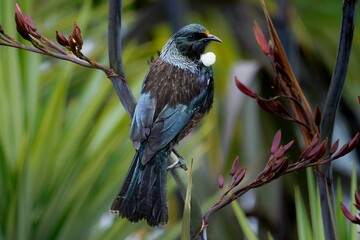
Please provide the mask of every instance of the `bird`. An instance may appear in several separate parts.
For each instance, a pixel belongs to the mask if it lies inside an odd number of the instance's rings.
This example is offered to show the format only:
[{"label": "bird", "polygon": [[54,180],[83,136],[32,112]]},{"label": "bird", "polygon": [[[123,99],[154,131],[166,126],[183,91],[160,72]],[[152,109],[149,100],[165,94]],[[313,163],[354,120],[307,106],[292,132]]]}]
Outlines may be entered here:
[{"label": "bird", "polygon": [[188,134],[209,111],[212,106],[214,93],[214,79],[211,64],[215,60],[206,60],[204,52],[207,45],[211,42],[222,42],[217,36],[213,35],[202,25],[194,23],[185,26],[180,29],[166,42],[159,55],[152,63],[143,81],[141,92],[134,113],[130,129],[130,136],[136,152],[123,184],[111,206],[111,211],[123,218],[127,218],[131,222],[137,222],[141,220],[146,220],[148,225],[153,227],[166,224],[168,220],[168,211],[166,193],[166,177],[168,169],[168,158],[175,145]]}]

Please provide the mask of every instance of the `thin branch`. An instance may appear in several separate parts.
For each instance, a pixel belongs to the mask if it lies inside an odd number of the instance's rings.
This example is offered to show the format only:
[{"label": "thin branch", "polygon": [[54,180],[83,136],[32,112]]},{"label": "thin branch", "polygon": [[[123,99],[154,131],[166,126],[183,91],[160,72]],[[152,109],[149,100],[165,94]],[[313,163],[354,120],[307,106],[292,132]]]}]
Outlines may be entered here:
[{"label": "thin branch", "polygon": [[[105,66],[99,63],[93,61],[86,57],[87,56],[82,55],[82,59],[70,53],[67,53],[63,51],[65,53],[59,53],[51,51],[45,48],[40,45],[36,45],[38,46],[38,48],[26,46],[17,41],[14,41],[10,39],[5,39],[1,38],[0,41],[0,46],[2,45],[4,46],[16,48],[43,55],[49,56],[74,63],[84,67],[98,69],[104,72],[108,77],[114,75],[114,73],[112,69]],[[47,44],[51,43],[52,42],[48,41]]]},{"label": "thin branch", "polygon": [[136,100],[126,80],[124,69],[122,62],[122,43],[121,34],[122,0],[110,0],[109,3],[108,29],[108,48],[110,67],[114,70],[117,75],[109,77],[113,84],[115,90],[124,108],[131,118],[133,116],[136,104]]}]

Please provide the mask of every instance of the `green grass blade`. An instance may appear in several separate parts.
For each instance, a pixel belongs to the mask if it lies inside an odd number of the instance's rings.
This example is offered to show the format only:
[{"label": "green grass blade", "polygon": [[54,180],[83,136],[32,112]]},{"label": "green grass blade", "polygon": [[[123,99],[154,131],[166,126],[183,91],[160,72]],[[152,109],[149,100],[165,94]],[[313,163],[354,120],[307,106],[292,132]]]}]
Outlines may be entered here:
[{"label": "green grass blade", "polygon": [[340,239],[351,239],[349,238],[352,233],[351,234],[350,229],[349,222],[343,214],[340,207],[340,202],[343,201],[344,201],[343,191],[341,183],[341,179],[338,179],[336,187],[336,192],[335,205],[334,203],[336,216],[338,230]]},{"label": "green grass blade", "polygon": [[190,165],[189,172],[189,177],[184,206],[184,210],[182,223],[181,236],[181,240],[190,240],[190,229],[191,209],[191,203],[192,183],[192,176],[193,162],[192,160]]},{"label": "green grass blade", "polygon": [[250,240],[254,240],[258,239],[256,235],[252,229],[245,214],[241,208],[238,202],[239,201],[233,201],[231,204],[237,220],[241,228],[246,239]]},{"label": "green grass blade", "polygon": [[316,239],[323,239],[325,238],[323,229],[323,225],[321,211],[319,197],[318,189],[315,184],[314,173],[312,169],[308,168],[307,170],[306,168],[307,179],[309,198],[310,212],[311,222],[313,233],[313,238]]},{"label": "green grass blade", "polygon": [[305,206],[298,187],[296,187],[295,190],[295,200],[296,216],[296,220],[298,232],[298,239],[301,240],[305,240],[312,239],[312,235],[310,225],[309,219],[308,219]]}]

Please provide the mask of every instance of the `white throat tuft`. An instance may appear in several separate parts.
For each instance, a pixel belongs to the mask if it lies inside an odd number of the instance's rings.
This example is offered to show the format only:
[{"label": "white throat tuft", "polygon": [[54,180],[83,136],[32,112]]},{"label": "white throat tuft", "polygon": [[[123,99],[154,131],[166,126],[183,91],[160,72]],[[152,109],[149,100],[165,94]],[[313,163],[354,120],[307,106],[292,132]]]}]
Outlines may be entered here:
[{"label": "white throat tuft", "polygon": [[193,73],[199,73],[198,64],[189,58],[185,56],[182,55],[178,50],[176,46],[175,42],[172,37],[165,45],[162,50],[160,54],[161,59],[168,63],[173,65],[179,68],[189,71]]}]

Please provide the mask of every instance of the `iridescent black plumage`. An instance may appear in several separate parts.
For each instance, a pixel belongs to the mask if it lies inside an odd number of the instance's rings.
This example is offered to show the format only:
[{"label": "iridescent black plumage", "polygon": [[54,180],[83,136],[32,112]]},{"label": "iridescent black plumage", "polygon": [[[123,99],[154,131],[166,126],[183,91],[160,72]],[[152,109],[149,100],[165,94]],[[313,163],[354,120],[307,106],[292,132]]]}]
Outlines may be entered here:
[{"label": "iridescent black plumage", "polygon": [[189,133],[196,125],[199,120],[210,110],[212,104],[214,86],[212,68],[202,65],[200,57],[209,41],[221,41],[216,37],[210,34],[205,28],[198,24],[191,24],[179,30],[165,45],[158,59],[153,62],[145,79],[132,122],[130,136],[137,151],[123,185],[111,207],[113,211],[119,212],[120,216],[125,217],[134,222],[145,219],[151,227],[168,222],[168,213],[166,195],[166,178],[168,157],[174,145]]}]

